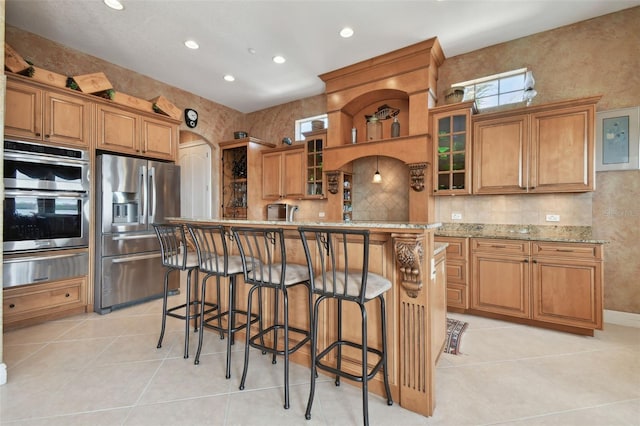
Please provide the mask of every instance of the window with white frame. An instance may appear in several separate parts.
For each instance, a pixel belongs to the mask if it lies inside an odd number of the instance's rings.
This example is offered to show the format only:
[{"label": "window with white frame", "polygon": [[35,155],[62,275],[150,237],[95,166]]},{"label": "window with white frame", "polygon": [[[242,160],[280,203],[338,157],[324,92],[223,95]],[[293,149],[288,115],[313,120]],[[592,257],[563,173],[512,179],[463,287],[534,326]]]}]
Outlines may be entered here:
[{"label": "window with white frame", "polygon": [[327,128],[328,126],[328,114],[322,114],[316,116],[308,117],[296,120],[295,123],[295,140],[304,140],[305,138],[303,134],[304,132],[308,132],[312,130],[312,122],[316,120],[324,121],[324,127]]},{"label": "window with white frame", "polygon": [[451,87],[464,87],[464,96],[463,101],[476,100],[476,105],[479,110],[510,104],[518,103],[524,101],[523,97],[526,89],[533,89],[524,86],[527,84],[533,85],[532,82],[526,84],[527,67],[515,70],[458,83],[452,84]]}]

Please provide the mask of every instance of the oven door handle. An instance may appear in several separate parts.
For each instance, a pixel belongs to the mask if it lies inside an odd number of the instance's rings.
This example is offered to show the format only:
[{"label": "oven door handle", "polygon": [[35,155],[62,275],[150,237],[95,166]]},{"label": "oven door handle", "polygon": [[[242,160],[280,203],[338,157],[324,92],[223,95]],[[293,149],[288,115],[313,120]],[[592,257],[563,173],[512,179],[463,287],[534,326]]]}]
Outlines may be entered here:
[{"label": "oven door handle", "polygon": [[5,159],[15,160],[23,162],[61,166],[72,166],[74,167],[85,166],[89,164],[89,160],[67,158],[63,158],[55,156],[51,156],[46,154],[40,154],[36,155],[28,153],[16,151],[5,150],[4,155]]},{"label": "oven door handle", "polygon": [[34,197],[54,199],[55,198],[88,198],[88,192],[77,192],[55,191],[51,191],[47,192],[43,191],[29,191],[13,190],[5,191],[5,197]]},{"label": "oven door handle", "polygon": [[54,259],[59,259],[73,257],[77,257],[80,253],[73,253],[71,254],[66,254],[42,256],[32,256],[16,258],[4,258],[2,263],[8,264],[15,263],[19,263],[29,261],[47,260]]}]

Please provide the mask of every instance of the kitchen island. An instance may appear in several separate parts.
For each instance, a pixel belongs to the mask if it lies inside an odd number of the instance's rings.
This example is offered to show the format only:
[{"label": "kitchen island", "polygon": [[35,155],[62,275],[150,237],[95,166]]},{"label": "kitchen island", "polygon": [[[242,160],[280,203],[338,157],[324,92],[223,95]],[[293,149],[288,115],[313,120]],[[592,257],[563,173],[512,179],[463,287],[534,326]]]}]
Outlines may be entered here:
[{"label": "kitchen island", "polygon": [[[370,247],[369,270],[386,277],[393,283],[392,289],[386,293],[388,329],[388,373],[393,399],[404,408],[430,417],[435,407],[435,366],[443,347],[446,336],[446,292],[444,250],[440,246],[436,251],[434,243],[434,233],[440,227],[440,223],[406,223],[350,222],[346,223],[225,220],[190,218],[169,218],[171,222],[219,224],[229,228],[235,226],[280,227],[285,230],[287,262],[307,264],[297,227],[302,226],[336,227],[355,229],[368,229],[370,233]],[[289,294],[290,326],[308,329],[308,312],[304,289],[293,289]],[[320,312],[319,348],[335,334],[335,306],[326,303],[327,307]],[[347,365],[356,374],[361,370],[358,353],[351,354],[346,347],[343,356],[343,365]],[[343,324],[360,324],[360,314],[355,306],[344,306]],[[309,345],[292,355],[293,362],[310,365]],[[369,326],[368,342],[372,346],[381,348],[381,336],[379,328]],[[379,375],[368,384],[370,391],[380,395],[384,395],[383,376]],[[345,337],[355,340],[361,340],[360,326],[344,327]],[[379,323],[375,317],[381,315],[377,307],[369,311],[370,325]],[[239,306],[247,302],[243,293],[247,286],[237,285],[241,295],[237,298]],[[270,302],[268,294],[263,302],[267,307]],[[223,294],[220,301],[223,305],[227,297]]]}]

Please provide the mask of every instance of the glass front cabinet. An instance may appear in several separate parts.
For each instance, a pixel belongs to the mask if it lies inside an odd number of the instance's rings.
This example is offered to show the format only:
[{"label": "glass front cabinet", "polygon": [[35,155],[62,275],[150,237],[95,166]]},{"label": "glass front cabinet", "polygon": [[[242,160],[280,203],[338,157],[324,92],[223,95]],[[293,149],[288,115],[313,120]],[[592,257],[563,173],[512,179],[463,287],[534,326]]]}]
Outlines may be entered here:
[{"label": "glass front cabinet", "polygon": [[474,102],[463,102],[430,109],[434,154],[434,195],[471,194],[471,116],[474,111]]},{"label": "glass front cabinet", "polygon": [[305,181],[305,197],[314,198],[323,198],[325,193],[323,174],[323,150],[325,145],[326,135],[326,129],[308,132],[304,132],[305,140],[306,166]]}]

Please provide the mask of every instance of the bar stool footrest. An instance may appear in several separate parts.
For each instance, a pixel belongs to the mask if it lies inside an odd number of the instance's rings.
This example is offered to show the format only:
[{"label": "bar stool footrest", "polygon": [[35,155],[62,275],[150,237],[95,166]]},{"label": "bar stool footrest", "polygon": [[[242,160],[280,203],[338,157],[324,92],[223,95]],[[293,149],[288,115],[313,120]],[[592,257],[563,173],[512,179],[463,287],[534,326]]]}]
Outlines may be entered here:
[{"label": "bar stool footrest", "polygon": [[[223,327],[217,326],[219,325],[210,324],[210,322],[226,317],[228,322],[229,311],[225,311],[204,319],[203,324],[204,327],[215,330],[219,332],[226,333],[228,332],[228,328],[223,326]],[[239,324],[232,328],[231,333],[233,334],[247,327],[247,320]],[[251,313],[251,319],[248,325],[251,325],[259,321],[259,315]],[[239,310],[234,310],[233,313],[235,315],[241,315],[246,318],[248,312]]]},{"label": "bar stool footrest", "polygon": [[[284,355],[286,351],[274,347],[274,345],[261,344],[256,342],[257,340],[261,340],[266,337],[275,330],[283,330],[283,335],[278,337],[284,341],[284,325],[280,324],[275,324],[270,326],[262,331],[251,337],[249,343],[251,347],[262,350],[263,352],[267,352],[278,355]],[[288,350],[289,355],[290,354],[294,353],[310,340],[310,334],[308,330],[305,330],[294,327],[289,327],[288,329],[291,337],[291,333],[299,334],[304,336],[304,338]],[[291,338],[289,338],[290,342]]]},{"label": "bar stool footrest", "polygon": [[[165,314],[168,316],[184,320],[187,319],[184,313],[180,314],[173,311],[184,311],[188,305],[185,303],[167,309]],[[189,303],[190,305],[195,308],[195,312],[191,313],[188,317],[188,319],[194,319],[200,317],[200,308],[201,304],[200,301],[193,301]],[[205,315],[209,313],[213,312],[219,309],[218,305],[213,303],[205,302],[205,306],[209,307],[209,309],[205,309],[204,313]]]},{"label": "bar stool footrest", "polygon": [[[330,365],[322,363],[322,359],[328,355],[331,352],[341,346],[347,346],[362,350],[362,345],[351,341],[341,340],[343,341],[335,341],[332,343],[325,349],[316,356],[316,367],[320,369],[356,382],[364,382],[363,377],[358,375],[354,375],[344,370],[336,368]],[[384,359],[381,350],[374,348],[367,348],[367,354],[373,354],[379,357],[378,361],[370,370],[365,379],[368,381],[372,379],[382,368]]]}]

